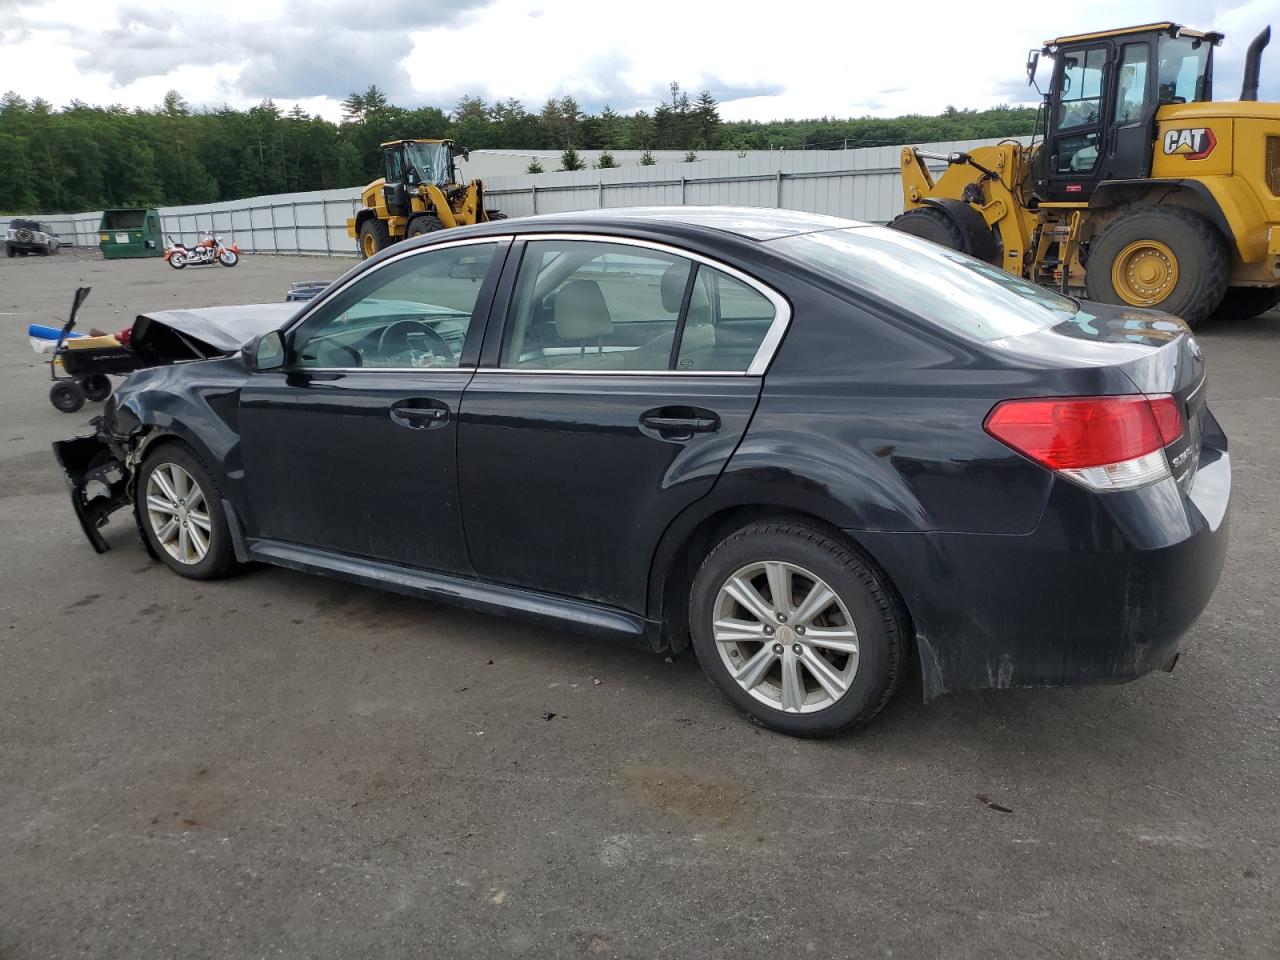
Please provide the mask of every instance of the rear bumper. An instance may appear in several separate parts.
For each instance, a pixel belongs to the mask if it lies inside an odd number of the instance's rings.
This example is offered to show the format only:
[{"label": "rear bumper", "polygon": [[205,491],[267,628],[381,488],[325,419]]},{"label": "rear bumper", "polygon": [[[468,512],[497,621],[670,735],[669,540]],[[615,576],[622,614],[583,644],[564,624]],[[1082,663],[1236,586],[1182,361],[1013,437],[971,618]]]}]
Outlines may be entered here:
[{"label": "rear bumper", "polygon": [[1038,527],[1026,537],[939,533],[893,534],[852,532],[877,558],[903,594],[917,631],[927,700],[951,691],[993,688],[1084,685],[1128,682],[1161,667],[1172,668],[1182,638],[1208,604],[1221,573],[1227,545],[1231,470],[1224,437],[1213,422],[1190,494],[1182,494],[1171,479],[1127,493],[1093,494],[1065,481],[1056,481]]}]

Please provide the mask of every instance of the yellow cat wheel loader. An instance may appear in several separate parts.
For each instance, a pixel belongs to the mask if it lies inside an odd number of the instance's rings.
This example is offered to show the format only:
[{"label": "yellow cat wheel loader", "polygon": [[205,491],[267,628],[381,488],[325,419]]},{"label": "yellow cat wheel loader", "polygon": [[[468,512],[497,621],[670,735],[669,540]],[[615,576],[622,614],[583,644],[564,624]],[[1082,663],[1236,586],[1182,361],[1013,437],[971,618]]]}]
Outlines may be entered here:
[{"label": "yellow cat wheel loader", "polygon": [[[1030,147],[1013,140],[963,153],[933,155],[908,147],[900,155],[905,210],[890,226],[972,255],[1035,282],[1083,289],[1089,300],[1161,309],[1195,324],[1211,315],[1251,317],[1280,304],[1280,104],[1257,102],[1259,65],[1271,28],[1254,39],[1246,54],[1243,88],[1238,102],[1213,101],[1213,52],[1224,36],[1166,22],[1054,39],[1028,54],[1027,71],[1032,84],[1041,55],[1053,59],[1053,70]],[[935,178],[925,161],[946,161],[946,169]]]},{"label": "yellow cat wheel loader", "polygon": [[367,185],[361,193],[362,207],[347,222],[348,235],[355,240],[361,257],[367,259],[396,241],[446,228],[506,218],[498,210],[485,210],[483,184],[477,179],[464,184],[457,183],[456,159],[468,159],[469,151],[455,147],[454,141],[446,139],[405,139],[380,144],[383,153],[385,176]]}]

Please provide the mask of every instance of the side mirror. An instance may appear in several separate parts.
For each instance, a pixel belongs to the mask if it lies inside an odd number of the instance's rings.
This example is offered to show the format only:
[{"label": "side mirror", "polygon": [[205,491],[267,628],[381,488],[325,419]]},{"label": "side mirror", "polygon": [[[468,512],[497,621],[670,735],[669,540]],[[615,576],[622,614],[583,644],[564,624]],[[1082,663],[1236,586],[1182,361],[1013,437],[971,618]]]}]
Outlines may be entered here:
[{"label": "side mirror", "polygon": [[1029,50],[1026,68],[1029,85],[1034,85],[1040,52],[1035,49]]},{"label": "side mirror", "polygon": [[470,153],[469,148],[461,148],[461,155],[464,161],[469,161],[469,155]]},{"label": "side mirror", "polygon": [[247,369],[251,372],[263,372],[278,369],[284,366],[286,355],[283,337],[280,331],[269,331],[250,340],[242,349],[242,358]]}]

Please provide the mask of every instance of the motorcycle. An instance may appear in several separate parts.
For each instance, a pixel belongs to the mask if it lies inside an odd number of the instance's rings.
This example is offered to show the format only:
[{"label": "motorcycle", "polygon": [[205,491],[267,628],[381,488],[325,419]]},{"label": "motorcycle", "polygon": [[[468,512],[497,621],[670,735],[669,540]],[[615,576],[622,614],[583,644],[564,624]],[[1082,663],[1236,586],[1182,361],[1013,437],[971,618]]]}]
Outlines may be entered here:
[{"label": "motorcycle", "polygon": [[218,263],[226,267],[235,267],[239,260],[239,248],[234,242],[229,245],[225,245],[222,237],[206,231],[201,233],[199,241],[194,248],[190,248],[168,236],[169,245],[166,249],[163,258],[175,269],[181,269],[189,265],[204,265]]}]

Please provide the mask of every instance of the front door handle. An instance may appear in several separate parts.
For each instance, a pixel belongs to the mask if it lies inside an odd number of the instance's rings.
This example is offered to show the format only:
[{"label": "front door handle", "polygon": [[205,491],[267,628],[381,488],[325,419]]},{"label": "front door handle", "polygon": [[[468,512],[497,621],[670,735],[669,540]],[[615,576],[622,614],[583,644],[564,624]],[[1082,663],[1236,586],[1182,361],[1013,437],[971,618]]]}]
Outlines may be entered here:
[{"label": "front door handle", "polygon": [[715,432],[721,427],[719,416],[710,411],[688,408],[663,408],[646,412],[639,418],[642,426],[658,434],[662,439],[681,440],[690,439],[694,434]]},{"label": "front door handle", "polygon": [[444,426],[449,420],[449,408],[438,401],[427,399],[407,399],[398,401],[392,404],[389,411],[390,417],[396,424],[412,429],[430,429]]}]

